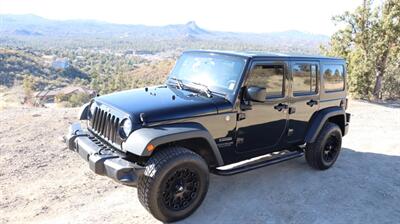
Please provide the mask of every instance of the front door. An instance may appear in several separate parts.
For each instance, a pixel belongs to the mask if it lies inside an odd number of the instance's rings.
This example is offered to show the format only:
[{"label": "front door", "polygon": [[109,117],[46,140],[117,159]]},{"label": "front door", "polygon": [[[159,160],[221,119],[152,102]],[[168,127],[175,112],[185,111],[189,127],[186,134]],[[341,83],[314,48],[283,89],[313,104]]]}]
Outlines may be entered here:
[{"label": "front door", "polygon": [[237,123],[237,148],[238,152],[246,152],[260,150],[264,152],[272,151],[279,146],[280,141],[286,129],[287,117],[288,100],[286,88],[287,81],[286,77],[288,65],[287,62],[282,61],[276,62],[264,62],[260,61],[252,64],[250,72],[245,85],[246,87],[253,86],[265,87],[267,95],[265,102],[241,102],[247,106],[243,107]]},{"label": "front door", "polygon": [[308,126],[310,120],[315,111],[317,111],[319,106],[319,77],[319,63],[310,61],[294,61],[291,65],[291,70],[292,80],[290,101],[291,113],[289,117],[288,135],[287,140],[290,145],[296,144],[300,144],[303,142]]}]

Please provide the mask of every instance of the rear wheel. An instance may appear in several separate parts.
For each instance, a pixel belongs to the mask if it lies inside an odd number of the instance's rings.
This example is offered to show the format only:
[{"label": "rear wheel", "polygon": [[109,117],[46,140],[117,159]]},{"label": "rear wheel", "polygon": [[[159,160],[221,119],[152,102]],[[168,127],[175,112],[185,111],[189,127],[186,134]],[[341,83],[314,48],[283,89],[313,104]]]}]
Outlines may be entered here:
[{"label": "rear wheel", "polygon": [[319,134],[315,142],[311,144],[306,147],[305,157],[308,164],[312,167],[316,169],[323,170],[330,168],[334,164],[338,157],[341,149],[342,137],[341,128],[340,130],[339,126],[333,123],[327,122]]},{"label": "rear wheel", "polygon": [[139,199],[143,206],[156,218],[162,221],[167,222],[176,221],[185,218],[191,214],[199,207],[205,196],[208,189],[209,177],[208,168],[206,163],[201,156],[187,149],[180,147],[171,147],[156,151],[146,164],[146,168],[144,174],[139,178],[138,189],[138,193]]}]

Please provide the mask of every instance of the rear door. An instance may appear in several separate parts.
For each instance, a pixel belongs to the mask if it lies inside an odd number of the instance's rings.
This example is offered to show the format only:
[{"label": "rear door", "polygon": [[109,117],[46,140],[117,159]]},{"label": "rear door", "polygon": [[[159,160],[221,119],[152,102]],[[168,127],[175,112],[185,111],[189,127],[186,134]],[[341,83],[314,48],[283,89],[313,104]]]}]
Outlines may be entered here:
[{"label": "rear door", "polygon": [[302,143],[308,127],[308,123],[311,117],[319,108],[319,88],[320,84],[319,71],[320,70],[318,61],[291,61],[291,86],[290,97],[289,120],[287,135],[287,142],[290,144],[295,144]]}]

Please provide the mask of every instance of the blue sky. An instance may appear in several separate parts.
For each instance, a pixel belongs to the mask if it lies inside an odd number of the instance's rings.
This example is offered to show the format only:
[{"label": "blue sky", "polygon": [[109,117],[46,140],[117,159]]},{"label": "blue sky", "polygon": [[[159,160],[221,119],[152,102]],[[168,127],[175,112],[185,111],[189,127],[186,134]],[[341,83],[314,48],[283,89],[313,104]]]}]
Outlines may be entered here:
[{"label": "blue sky", "polygon": [[304,0],[300,1],[290,0],[229,0],[142,0],[138,1],[134,0],[0,0],[0,14],[35,14],[46,18],[59,20],[74,19],[91,19],[124,24],[166,25],[171,24],[182,24],[194,20],[200,27],[211,30],[242,32],[272,32],[290,30],[298,30],[312,33],[330,35],[338,29],[331,20],[332,16],[342,13],[347,10],[351,11],[361,4],[362,0]]}]

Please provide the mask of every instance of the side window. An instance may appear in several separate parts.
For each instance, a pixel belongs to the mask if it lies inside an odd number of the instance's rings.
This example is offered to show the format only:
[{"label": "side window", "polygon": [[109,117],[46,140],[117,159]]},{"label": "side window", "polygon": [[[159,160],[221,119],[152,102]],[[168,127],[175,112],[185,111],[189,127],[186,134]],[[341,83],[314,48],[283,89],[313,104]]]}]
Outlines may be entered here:
[{"label": "side window", "polygon": [[325,91],[340,91],[344,90],[345,86],[344,73],[344,67],[341,65],[324,65],[323,77],[324,81],[324,87]]},{"label": "side window", "polygon": [[267,98],[274,98],[283,97],[283,87],[284,73],[284,69],[283,65],[257,65],[253,67],[253,68],[247,81],[247,86],[257,86],[266,88]]},{"label": "side window", "polygon": [[317,67],[316,65],[308,64],[295,64],[292,69],[293,79],[293,85],[292,87],[294,96],[317,93]]}]

